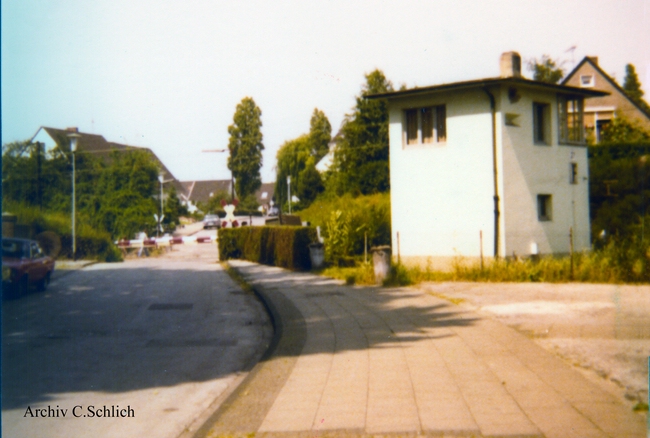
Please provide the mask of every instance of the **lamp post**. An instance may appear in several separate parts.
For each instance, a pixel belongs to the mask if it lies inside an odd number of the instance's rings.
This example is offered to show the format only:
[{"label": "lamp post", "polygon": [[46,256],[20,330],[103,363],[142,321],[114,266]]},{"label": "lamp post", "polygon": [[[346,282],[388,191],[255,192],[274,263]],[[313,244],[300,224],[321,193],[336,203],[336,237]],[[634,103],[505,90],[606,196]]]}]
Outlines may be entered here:
[{"label": "lamp post", "polygon": [[76,260],[76,225],[75,220],[76,216],[75,211],[76,198],[75,185],[75,154],[78,144],[78,140],[81,136],[76,133],[72,133],[67,135],[70,139],[70,148],[72,156],[72,214],[71,218],[72,226],[72,256],[73,260]]},{"label": "lamp post", "polygon": [[288,194],[289,210],[289,214],[291,214],[292,213],[291,208],[291,193],[290,189],[291,179],[291,175],[287,176]]}]

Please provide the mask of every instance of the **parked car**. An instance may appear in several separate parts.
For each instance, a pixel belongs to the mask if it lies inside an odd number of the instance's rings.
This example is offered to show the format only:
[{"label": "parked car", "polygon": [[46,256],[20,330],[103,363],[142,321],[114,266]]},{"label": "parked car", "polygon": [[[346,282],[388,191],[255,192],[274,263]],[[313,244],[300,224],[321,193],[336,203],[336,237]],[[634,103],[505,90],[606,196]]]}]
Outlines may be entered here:
[{"label": "parked car", "polygon": [[213,215],[209,214],[204,217],[203,222],[203,228],[206,229],[213,228],[217,228],[217,229],[221,228],[221,220],[218,215]]},{"label": "parked car", "polygon": [[14,296],[17,297],[27,294],[32,286],[35,286],[38,291],[44,291],[50,283],[51,277],[55,267],[55,262],[53,258],[46,255],[36,241],[32,240],[16,238],[2,238],[2,276],[3,296],[8,297]]}]

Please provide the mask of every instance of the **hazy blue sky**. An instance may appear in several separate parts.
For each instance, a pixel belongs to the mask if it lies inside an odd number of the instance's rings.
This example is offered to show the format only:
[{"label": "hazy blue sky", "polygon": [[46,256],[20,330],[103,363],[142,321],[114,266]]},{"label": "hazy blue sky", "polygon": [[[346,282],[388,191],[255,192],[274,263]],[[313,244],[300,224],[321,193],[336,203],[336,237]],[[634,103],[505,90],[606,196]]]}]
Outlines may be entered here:
[{"label": "hazy blue sky", "polygon": [[622,82],[625,64],[635,64],[646,93],[650,98],[650,0],[440,1],[336,1],[80,0],[2,0],[2,143],[31,138],[40,126],[63,128],[77,125],[82,132],[101,134],[109,141],[151,148],[180,180],[228,178],[225,154],[204,154],[202,149],[227,147],[228,131],[237,104],[248,95],[261,107],[265,150],[263,181],[274,181],[275,154],[282,143],[308,131],[310,115],[316,107],[326,112],[335,134],[364,82],[364,74],[379,67],[395,85],[422,86],[498,75],[498,58],[503,51],[517,50],[525,60],[545,54],[565,60],[569,69],[586,55],[599,56],[601,68]]}]

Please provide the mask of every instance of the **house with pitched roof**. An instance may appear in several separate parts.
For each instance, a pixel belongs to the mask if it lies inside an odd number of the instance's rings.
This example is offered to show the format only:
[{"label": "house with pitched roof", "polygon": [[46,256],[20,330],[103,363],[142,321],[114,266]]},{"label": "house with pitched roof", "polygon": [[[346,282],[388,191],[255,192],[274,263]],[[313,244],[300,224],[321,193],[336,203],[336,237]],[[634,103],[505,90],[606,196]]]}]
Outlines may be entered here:
[{"label": "house with pitched roof", "polygon": [[126,145],[107,141],[103,136],[99,135],[80,132],[76,127],[64,129],[53,128],[49,127],[40,127],[32,138],[30,143],[39,143],[44,146],[44,151],[51,151],[57,147],[64,151],[69,152],[70,148],[70,141],[69,134],[79,134],[76,154],[83,153],[90,153],[104,158],[108,158],[112,152],[117,151],[121,152],[138,151],[143,151],[150,155],[159,168],[165,182],[171,182],[180,198],[186,189],[174,176],[168,168],[162,162],[151,149]]},{"label": "house with pitched roof", "polygon": [[[231,179],[225,180],[213,180],[185,181],[181,183],[185,189],[184,193],[181,197],[181,202],[188,207],[189,211],[194,211],[199,202],[207,204],[212,197],[220,193],[225,193],[229,195],[233,192]],[[268,207],[274,196],[275,183],[262,183],[261,187],[257,190],[255,194],[257,202],[260,206],[266,205]]]},{"label": "house with pitched roof", "polygon": [[564,85],[588,89],[607,91],[607,95],[589,99],[584,109],[584,122],[587,132],[592,136],[597,144],[600,140],[603,130],[614,117],[622,116],[630,120],[635,120],[646,130],[650,132],[650,114],[629,97],[617,82],[604,72],[598,64],[598,57],[589,56],[584,58],[566,77],[561,83]]},{"label": "house with pitched roof", "polygon": [[515,51],[502,54],[500,61],[501,75],[496,77],[415,88],[368,96],[372,99],[386,99],[389,107],[390,177],[391,191],[392,245],[393,256],[404,262],[446,267],[458,256],[470,259],[486,256],[496,257],[570,253],[571,246],[577,251],[590,249],[590,236],[587,152],[583,119],[586,100],[607,95],[597,89],[544,83],[521,77],[521,58]]}]

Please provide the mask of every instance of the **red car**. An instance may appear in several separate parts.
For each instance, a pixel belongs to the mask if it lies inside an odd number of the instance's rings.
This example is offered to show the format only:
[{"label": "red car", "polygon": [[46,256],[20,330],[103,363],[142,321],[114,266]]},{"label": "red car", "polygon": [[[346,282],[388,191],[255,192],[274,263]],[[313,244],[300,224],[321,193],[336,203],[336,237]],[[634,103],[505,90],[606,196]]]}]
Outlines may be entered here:
[{"label": "red car", "polygon": [[3,296],[7,297],[11,296],[16,297],[27,294],[31,286],[36,286],[38,291],[44,291],[48,285],[55,267],[55,263],[54,259],[46,255],[36,241],[26,239],[14,238],[2,238],[2,276]]}]

